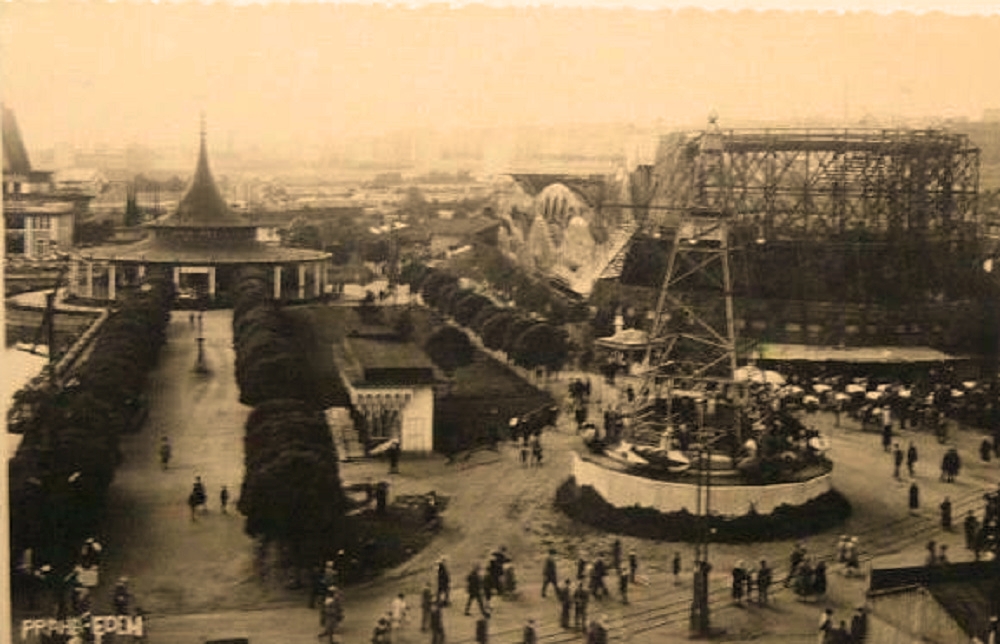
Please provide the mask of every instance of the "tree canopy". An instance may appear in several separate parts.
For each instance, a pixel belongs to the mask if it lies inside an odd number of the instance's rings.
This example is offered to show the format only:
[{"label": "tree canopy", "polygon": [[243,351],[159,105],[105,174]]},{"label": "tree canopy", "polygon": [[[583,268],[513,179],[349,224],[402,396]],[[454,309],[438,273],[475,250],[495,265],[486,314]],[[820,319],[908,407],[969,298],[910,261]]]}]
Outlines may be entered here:
[{"label": "tree canopy", "polygon": [[457,368],[470,364],[474,357],[474,348],[465,333],[454,327],[445,325],[439,329],[428,338],[425,348],[426,352],[436,364],[451,377]]}]

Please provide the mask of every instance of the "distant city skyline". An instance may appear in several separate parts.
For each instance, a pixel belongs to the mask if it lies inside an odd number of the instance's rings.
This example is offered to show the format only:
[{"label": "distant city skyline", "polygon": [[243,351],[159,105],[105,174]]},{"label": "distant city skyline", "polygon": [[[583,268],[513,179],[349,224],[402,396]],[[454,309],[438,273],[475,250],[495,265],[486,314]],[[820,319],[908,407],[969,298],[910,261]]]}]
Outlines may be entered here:
[{"label": "distant city skyline", "polygon": [[1000,60],[1000,17],[977,16],[775,13],[536,8],[400,8],[349,6],[227,6],[128,4],[11,4],[5,5],[0,23],[0,85],[5,103],[15,111],[30,147],[117,145],[179,146],[196,139],[201,111],[206,112],[213,147],[314,148],[358,135],[381,136],[398,130],[441,130],[617,123],[670,128],[700,126],[712,111],[728,126],[750,121],[801,123],[810,119],[849,124],[868,116],[882,121],[980,118],[986,110],[1000,108],[1000,86],[992,82],[994,61]]}]

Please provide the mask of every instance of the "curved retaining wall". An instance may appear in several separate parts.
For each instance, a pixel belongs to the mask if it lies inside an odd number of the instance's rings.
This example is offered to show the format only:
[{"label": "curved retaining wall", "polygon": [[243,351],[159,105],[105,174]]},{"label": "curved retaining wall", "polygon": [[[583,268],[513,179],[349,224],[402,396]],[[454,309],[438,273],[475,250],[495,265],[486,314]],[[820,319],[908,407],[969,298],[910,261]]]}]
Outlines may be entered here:
[{"label": "curved retaining wall", "polygon": [[[602,466],[584,459],[574,451],[572,469],[577,485],[589,485],[609,503],[618,508],[640,506],[668,513],[684,510],[694,514],[697,508],[697,485],[662,481],[632,475]],[[804,482],[783,484],[750,486],[717,485],[711,488],[710,503],[712,514],[735,517],[747,514],[752,504],[759,514],[769,514],[781,505],[802,505],[832,489],[831,474],[828,473]]]}]

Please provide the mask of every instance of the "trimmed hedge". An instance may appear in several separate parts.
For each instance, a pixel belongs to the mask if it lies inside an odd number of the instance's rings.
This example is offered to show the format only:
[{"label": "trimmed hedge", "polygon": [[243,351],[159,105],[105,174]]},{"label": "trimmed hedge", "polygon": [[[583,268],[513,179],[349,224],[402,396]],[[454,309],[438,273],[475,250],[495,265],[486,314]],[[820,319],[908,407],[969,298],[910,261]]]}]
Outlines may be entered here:
[{"label": "trimmed hedge", "polygon": [[11,542],[12,561],[17,559],[24,548],[33,547],[37,559],[58,567],[69,564],[80,542],[95,531],[103,512],[107,492],[121,459],[118,442],[121,433],[134,429],[134,420],[144,409],[143,394],[147,373],[154,367],[165,338],[174,294],[171,280],[151,278],[148,290],[129,292],[116,310],[112,311],[95,338],[89,358],[80,368],[75,380],[63,389],[38,391],[34,416],[24,424],[24,439],[10,462]]},{"label": "trimmed hedge", "polygon": [[[573,476],[556,489],[555,506],[575,520],[614,533],[642,538],[669,541],[695,541],[702,538],[705,527],[704,519],[685,511],[666,513],[644,507],[618,508],[605,501],[591,486],[578,486]],[[852,514],[849,500],[836,490],[832,490],[800,506],[781,505],[768,515],[752,513],[739,517],[729,518],[714,516],[708,519],[708,528],[713,531],[710,541],[720,543],[746,543],[800,538],[825,531],[843,523]]]},{"label": "trimmed hedge", "polygon": [[244,474],[238,508],[246,517],[245,532],[251,536],[278,541],[289,547],[293,559],[299,563],[312,563],[346,538],[338,531],[345,509],[345,499],[341,485],[336,449],[324,414],[309,355],[314,338],[267,295],[266,282],[249,270],[237,286],[238,297],[234,309],[233,328],[236,357],[236,375],[242,403],[255,406],[245,424],[244,449]]}]

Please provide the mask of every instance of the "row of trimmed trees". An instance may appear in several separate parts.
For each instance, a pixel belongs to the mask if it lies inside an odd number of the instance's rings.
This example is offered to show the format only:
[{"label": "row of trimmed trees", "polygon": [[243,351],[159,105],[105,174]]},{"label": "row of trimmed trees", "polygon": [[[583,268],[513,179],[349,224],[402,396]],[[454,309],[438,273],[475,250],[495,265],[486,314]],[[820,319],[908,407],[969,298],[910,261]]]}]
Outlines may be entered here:
[{"label": "row of trimmed trees", "polygon": [[425,303],[450,316],[459,324],[475,332],[487,348],[505,353],[516,365],[531,369],[542,368],[553,371],[561,369],[569,358],[570,345],[566,331],[560,327],[527,315],[511,308],[497,306],[489,298],[470,289],[462,288],[458,277],[439,269],[431,268],[419,263],[410,263],[401,272],[401,280],[420,293]]},{"label": "row of trimmed trees", "polygon": [[67,565],[81,542],[95,531],[104,509],[107,492],[120,461],[119,440],[121,433],[137,429],[144,413],[143,391],[148,373],[154,367],[165,338],[174,294],[172,281],[161,276],[149,278],[145,289],[129,293],[118,308],[111,312],[96,335],[88,358],[67,386],[36,391],[32,397],[33,413],[24,426],[23,440],[9,464],[11,511],[11,548],[18,556],[25,548],[33,548],[35,561],[60,566]]},{"label": "row of trimmed trees", "polygon": [[308,349],[293,321],[268,295],[266,276],[247,269],[238,283],[233,318],[234,345],[236,354],[236,376],[243,403],[254,407],[246,422],[244,441],[244,475],[238,508],[246,517],[245,529],[248,535],[283,546],[295,564],[313,561],[339,542],[338,524],[343,516],[345,499],[341,485],[337,455],[330,430],[320,405],[314,377],[307,358]]}]

